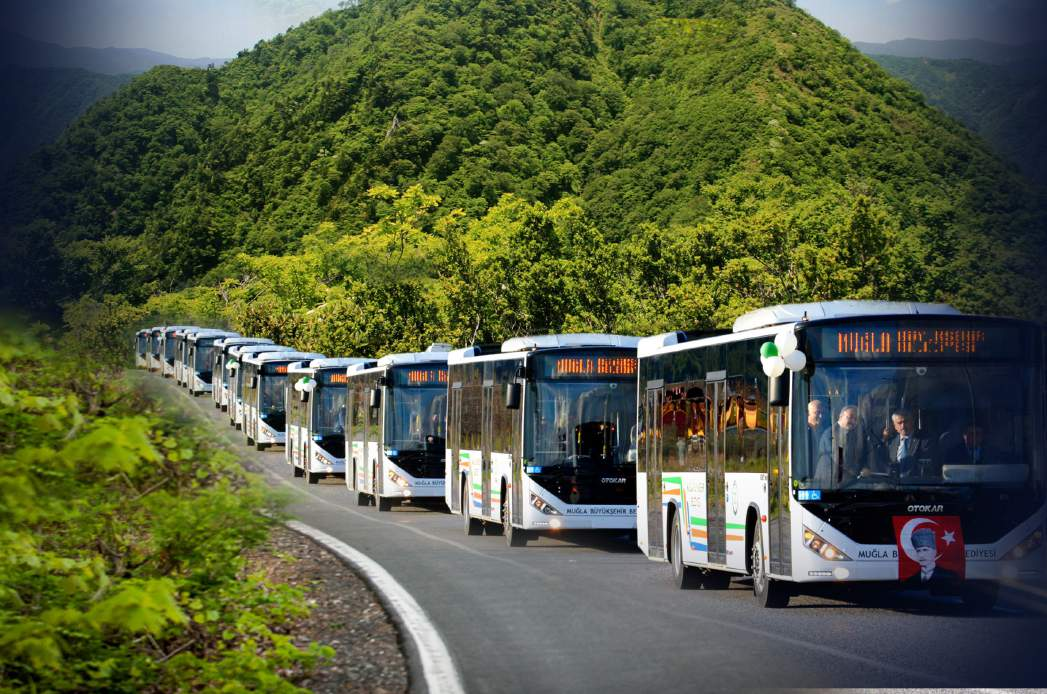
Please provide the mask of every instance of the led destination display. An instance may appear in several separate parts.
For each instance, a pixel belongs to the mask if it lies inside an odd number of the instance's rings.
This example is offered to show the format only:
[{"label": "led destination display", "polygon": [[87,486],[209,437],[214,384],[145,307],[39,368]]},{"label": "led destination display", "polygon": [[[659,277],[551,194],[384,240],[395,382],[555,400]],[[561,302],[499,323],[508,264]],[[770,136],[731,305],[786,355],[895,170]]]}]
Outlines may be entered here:
[{"label": "led destination display", "polygon": [[448,373],[446,367],[415,367],[409,368],[393,369],[393,384],[404,386],[446,386],[448,381]]},{"label": "led destination display", "polygon": [[809,330],[809,347],[813,357],[820,360],[854,359],[860,360],[1009,359],[1020,358],[1029,351],[1030,332],[1013,325],[986,321],[959,325],[949,323],[916,325],[911,322],[901,325],[882,324],[829,327],[815,327]]},{"label": "led destination display", "polygon": [[598,380],[623,378],[628,379],[635,378],[637,373],[637,359],[632,351],[626,352],[609,352],[576,353],[553,355],[540,355],[535,357],[535,374],[540,378],[556,380],[563,379],[593,379]]}]

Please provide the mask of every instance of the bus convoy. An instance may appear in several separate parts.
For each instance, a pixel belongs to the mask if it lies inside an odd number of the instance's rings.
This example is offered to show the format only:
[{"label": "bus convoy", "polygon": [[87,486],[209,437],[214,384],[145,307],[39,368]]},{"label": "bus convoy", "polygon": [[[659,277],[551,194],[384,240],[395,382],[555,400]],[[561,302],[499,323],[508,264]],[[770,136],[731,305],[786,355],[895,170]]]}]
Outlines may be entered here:
[{"label": "bus convoy", "polygon": [[1044,572],[1047,469],[1044,331],[1028,321],[966,315],[945,304],[837,301],[767,307],[740,316],[730,331],[669,333],[642,338],[594,334],[533,335],[458,349],[437,343],[424,352],[361,358],[332,359],[232,333],[189,326],[158,326],[135,334],[135,364],[177,380],[195,395],[209,390],[251,446],[283,445],[292,474],[314,484],[324,477],[340,477],[359,503],[387,511],[401,503],[443,502],[470,536],[500,530],[509,546],[522,546],[538,533],[583,528],[633,532],[646,557],[666,563],[678,588],[725,589],[734,577],[749,577],[758,605],[781,607],[807,583],[878,582],[958,597],[975,610],[993,607],[1001,581],[1037,578]]}]

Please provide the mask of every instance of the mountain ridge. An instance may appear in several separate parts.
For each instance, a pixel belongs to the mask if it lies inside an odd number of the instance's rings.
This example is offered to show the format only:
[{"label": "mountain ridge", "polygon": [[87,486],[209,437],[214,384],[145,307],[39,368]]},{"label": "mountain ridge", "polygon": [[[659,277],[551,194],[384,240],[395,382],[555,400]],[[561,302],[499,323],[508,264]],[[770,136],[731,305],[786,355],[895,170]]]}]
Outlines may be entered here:
[{"label": "mountain ridge", "polygon": [[0,32],[0,64],[28,68],[53,68],[82,69],[103,74],[113,75],[144,72],[158,65],[171,65],[190,68],[206,68],[210,65],[219,66],[225,63],[228,59],[200,58],[183,58],[144,48],[115,48],[69,47],[34,39],[12,32]]}]

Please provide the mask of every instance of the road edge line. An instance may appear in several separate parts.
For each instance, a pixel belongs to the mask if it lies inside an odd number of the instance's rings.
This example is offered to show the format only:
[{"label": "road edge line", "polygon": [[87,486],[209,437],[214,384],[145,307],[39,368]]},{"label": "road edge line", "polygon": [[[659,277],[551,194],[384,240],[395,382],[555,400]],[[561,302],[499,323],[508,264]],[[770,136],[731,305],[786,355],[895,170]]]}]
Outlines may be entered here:
[{"label": "road edge line", "polygon": [[465,690],[458,670],[447,646],[424,610],[407,590],[383,567],[365,554],[338,539],[299,521],[285,521],[288,528],[317,542],[346,562],[360,573],[368,584],[375,590],[384,606],[391,611],[401,626],[420,663],[425,690],[431,694],[464,694]]}]

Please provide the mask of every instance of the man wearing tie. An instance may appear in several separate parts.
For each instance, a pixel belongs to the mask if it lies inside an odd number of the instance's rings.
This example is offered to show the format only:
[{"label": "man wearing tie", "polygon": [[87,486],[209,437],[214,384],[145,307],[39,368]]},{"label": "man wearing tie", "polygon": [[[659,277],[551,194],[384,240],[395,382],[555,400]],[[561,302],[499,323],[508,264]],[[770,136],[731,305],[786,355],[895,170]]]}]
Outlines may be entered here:
[{"label": "man wearing tie", "polygon": [[920,462],[931,460],[929,443],[926,439],[916,436],[911,415],[905,410],[896,410],[890,415],[895,435],[888,444],[888,462],[891,470],[897,470],[900,476],[921,475],[929,473],[920,469]]}]

